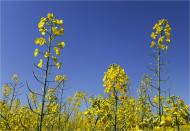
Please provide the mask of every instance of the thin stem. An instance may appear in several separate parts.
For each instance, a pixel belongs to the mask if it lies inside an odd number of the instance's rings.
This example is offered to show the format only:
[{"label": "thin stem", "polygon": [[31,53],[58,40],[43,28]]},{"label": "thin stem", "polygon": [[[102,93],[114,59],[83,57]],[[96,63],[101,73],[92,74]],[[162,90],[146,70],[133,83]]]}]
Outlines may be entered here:
[{"label": "thin stem", "polygon": [[[39,131],[42,131],[43,120],[44,114],[45,102],[45,98],[47,90],[47,85],[48,81],[47,83],[48,77],[49,66],[50,56],[48,56],[46,64],[45,78],[44,83],[43,93],[42,100],[42,105],[40,117],[40,122]],[[49,38],[48,52],[52,51],[51,50],[51,46],[50,48],[51,43],[51,39],[50,40]],[[51,30],[52,26],[51,24],[50,26],[50,31],[51,33],[49,34],[50,36],[49,35],[50,39],[52,34],[52,29]]]}]

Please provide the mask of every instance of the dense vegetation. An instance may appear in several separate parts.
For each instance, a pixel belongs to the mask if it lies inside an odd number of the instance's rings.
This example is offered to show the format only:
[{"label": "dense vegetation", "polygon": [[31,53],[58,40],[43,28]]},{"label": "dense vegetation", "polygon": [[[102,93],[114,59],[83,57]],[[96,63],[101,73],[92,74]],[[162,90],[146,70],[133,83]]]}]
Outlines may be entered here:
[{"label": "dense vegetation", "polygon": [[[61,53],[65,46],[65,43],[56,39],[64,34],[63,20],[56,18],[54,14],[48,13],[47,17],[42,17],[38,25],[39,31],[42,35],[34,41],[37,47],[34,52],[34,56],[37,60],[34,61],[35,70],[33,70],[33,75],[39,85],[39,89],[31,88],[27,81],[25,85],[20,79],[18,75],[14,74],[11,81],[2,86],[2,97],[0,100],[0,130],[49,130],[78,131],[86,131],[105,130],[109,131],[144,130],[190,130],[189,112],[189,108],[179,96],[168,94],[166,98],[163,96],[161,84],[162,73],[161,72],[164,56],[167,52],[170,45],[171,28],[167,19],[160,19],[154,26],[151,34],[152,42],[150,46],[153,52],[155,67],[149,68],[153,71],[156,81],[151,78],[150,75],[144,74],[138,89],[138,98],[131,97],[129,93],[130,87],[130,82],[129,77],[121,66],[117,64],[111,64],[105,73],[103,79],[104,95],[94,96],[88,96],[84,91],[76,92],[74,95],[67,98],[64,97],[64,84],[67,80],[67,77],[63,74],[55,74],[54,71],[61,72],[62,64],[59,58]],[[27,105],[21,104],[20,91],[23,87],[28,89],[26,104]]]}]

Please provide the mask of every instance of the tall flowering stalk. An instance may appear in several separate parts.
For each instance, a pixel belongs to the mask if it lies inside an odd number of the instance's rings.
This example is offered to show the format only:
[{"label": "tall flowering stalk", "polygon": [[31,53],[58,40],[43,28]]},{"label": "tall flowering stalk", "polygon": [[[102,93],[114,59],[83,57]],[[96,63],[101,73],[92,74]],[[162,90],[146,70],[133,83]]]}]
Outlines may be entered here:
[{"label": "tall flowering stalk", "polygon": [[46,111],[46,103],[49,89],[50,90],[52,90],[52,87],[50,87],[50,83],[55,82],[59,84],[60,83],[65,80],[65,76],[63,75],[56,75],[54,80],[49,80],[53,77],[51,72],[53,67],[60,69],[62,65],[58,58],[61,54],[61,50],[64,48],[65,44],[64,42],[59,42],[55,41],[55,38],[64,34],[63,21],[64,20],[58,19],[57,19],[55,15],[52,13],[48,13],[46,17],[42,17],[39,23],[38,24],[38,28],[41,35],[39,38],[36,38],[35,43],[38,47],[35,49],[34,53],[34,57],[38,57],[38,64],[34,64],[36,68],[37,68],[42,71],[42,73],[43,77],[39,77],[33,70],[33,73],[35,78],[42,86],[42,91],[41,93],[37,93],[29,89],[30,92],[36,95],[38,95],[42,97],[41,101],[39,117],[39,125],[38,129],[41,131],[43,127],[43,120],[45,115],[47,115],[45,109]]},{"label": "tall flowering stalk", "polygon": [[161,107],[161,85],[160,87],[161,79],[161,54],[169,49],[168,48],[168,47],[170,43],[171,39],[170,40],[171,34],[171,25],[170,27],[169,23],[167,19],[162,19],[160,20],[155,24],[153,28],[153,32],[151,34],[152,41],[150,47],[151,48],[155,49],[157,53],[157,67],[156,72],[157,82],[158,98],[158,107],[159,119],[161,123],[162,114]]},{"label": "tall flowering stalk", "polygon": [[124,69],[122,69],[119,65],[115,64],[111,64],[108,69],[107,72],[104,73],[104,77],[103,79],[104,85],[103,85],[105,88],[104,92],[110,94],[110,96],[114,98],[115,99],[115,103],[114,118],[114,130],[117,131],[118,129],[117,125],[118,125],[117,121],[118,121],[117,115],[118,105],[118,95],[120,94],[124,94],[126,93],[126,89],[128,82],[128,77],[125,72]]}]

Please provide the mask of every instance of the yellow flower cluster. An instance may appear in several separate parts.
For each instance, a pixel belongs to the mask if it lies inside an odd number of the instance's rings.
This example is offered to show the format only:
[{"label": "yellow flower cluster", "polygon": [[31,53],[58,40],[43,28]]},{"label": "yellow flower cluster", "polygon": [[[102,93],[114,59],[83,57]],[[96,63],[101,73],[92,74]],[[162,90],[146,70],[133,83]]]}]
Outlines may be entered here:
[{"label": "yellow flower cluster", "polygon": [[55,88],[49,88],[46,95],[46,99],[51,102],[52,101],[56,100],[57,96],[56,98],[56,92]]},{"label": "yellow flower cluster", "polygon": [[3,85],[3,95],[6,97],[8,97],[12,91],[12,89],[8,84],[4,84],[6,85]]},{"label": "yellow flower cluster", "polygon": [[60,28],[60,29],[57,27],[52,27],[53,34],[56,36],[59,36],[63,34],[64,32],[64,28]]},{"label": "yellow flower cluster", "polygon": [[29,95],[29,97],[32,103],[35,104],[37,103],[37,95],[31,92]]},{"label": "yellow flower cluster", "polygon": [[[37,47],[34,52],[34,57],[36,57],[40,54],[39,53],[43,55],[45,59],[49,58],[53,60],[55,66],[59,69],[61,68],[62,64],[63,63],[59,62],[57,56],[60,56],[61,52],[61,49],[63,49],[65,45],[65,43],[63,42],[59,42],[56,46],[52,46],[51,44],[54,39],[55,36],[61,36],[64,32],[63,24],[63,20],[59,19],[56,19],[55,15],[53,13],[49,13],[48,12],[47,17],[42,17],[39,23],[38,24],[39,33],[40,31],[43,36],[38,38],[36,38],[35,43],[38,45],[42,46],[46,44],[48,48],[54,48],[52,49],[48,50],[43,53],[42,51],[41,53]],[[40,60],[37,66],[40,68],[44,67],[43,66],[43,59],[40,59]],[[45,36],[47,32],[48,38],[48,43],[46,40],[44,34]],[[56,56],[52,55],[55,54]],[[54,52],[51,51],[53,50]]]},{"label": "yellow flower cluster", "polygon": [[43,46],[46,42],[46,39],[42,37],[38,38],[36,38],[35,43],[41,45],[39,46]]},{"label": "yellow flower cluster", "polygon": [[188,111],[189,109],[188,105],[185,104],[184,101],[177,96],[170,96],[169,98],[168,96],[167,103],[169,105],[165,105],[164,108],[164,112],[166,113],[163,117],[162,115],[162,120],[160,124],[165,126],[170,125],[175,125],[177,123],[181,125],[185,124],[188,122],[186,121],[188,118],[188,113],[189,115]]},{"label": "yellow flower cluster", "polygon": [[56,74],[55,81],[60,82],[65,81],[67,79],[65,75],[57,75]]},{"label": "yellow flower cluster", "polygon": [[168,50],[168,45],[164,45],[164,40],[166,43],[170,43],[171,39],[170,41],[171,33],[171,28],[167,19],[162,19],[160,20],[155,24],[153,28],[153,32],[151,34],[151,38],[153,39],[150,46],[152,48],[156,47],[161,49],[164,50]]},{"label": "yellow flower cluster", "polygon": [[[111,104],[113,104],[111,99],[104,99],[104,98],[100,96],[98,97],[97,97],[91,101],[91,107],[85,110],[83,113],[87,119],[86,124],[86,126],[92,127],[90,128],[93,129],[96,122],[96,129],[98,130],[103,129],[101,130],[106,130],[110,129],[111,125],[112,127],[111,119],[112,121],[114,116],[112,111],[111,110]],[[103,123],[106,126],[102,126]]]},{"label": "yellow flower cluster", "polygon": [[57,26],[53,26],[52,28],[52,31],[55,36],[59,36],[63,34],[64,32],[63,24],[63,20],[56,19],[56,18],[53,13],[49,13],[48,12],[47,17],[42,17],[39,23],[38,24],[39,33],[40,31],[42,35],[45,35],[48,30],[47,31],[46,26],[48,26],[53,23],[53,24]]},{"label": "yellow flower cluster", "polygon": [[104,73],[104,77],[103,80],[104,84],[103,85],[105,88],[104,92],[105,91],[106,93],[110,93],[114,91],[114,90],[119,91],[122,93],[125,93],[126,91],[126,87],[128,83],[128,77],[125,72],[124,69],[122,69],[119,65],[115,64],[111,64],[108,69],[107,72]]},{"label": "yellow flower cluster", "polygon": [[39,33],[40,31],[42,35],[46,35],[45,34],[47,30],[44,26],[45,26],[46,20],[45,16],[44,18],[43,16],[38,24]]}]

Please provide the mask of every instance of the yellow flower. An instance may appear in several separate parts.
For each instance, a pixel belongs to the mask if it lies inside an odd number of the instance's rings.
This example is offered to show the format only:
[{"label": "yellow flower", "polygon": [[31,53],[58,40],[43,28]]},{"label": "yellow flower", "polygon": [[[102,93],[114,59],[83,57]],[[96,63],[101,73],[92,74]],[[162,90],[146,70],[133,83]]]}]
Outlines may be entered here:
[{"label": "yellow flower", "polygon": [[161,25],[164,23],[164,19],[162,19],[158,21],[158,24]]},{"label": "yellow flower", "polygon": [[52,56],[52,58],[55,64],[56,63],[58,62],[58,58],[54,56]]},{"label": "yellow flower", "polygon": [[163,28],[159,26],[156,28],[156,34],[159,35],[161,34]]},{"label": "yellow flower", "polygon": [[40,28],[39,31],[39,33],[40,31],[42,35],[45,35],[46,31],[45,27],[42,28]]},{"label": "yellow flower", "polygon": [[29,95],[29,97],[32,102],[32,103],[36,103],[37,101],[37,95],[31,92]]},{"label": "yellow flower", "polygon": [[54,23],[58,25],[62,25],[63,24],[63,20],[59,20],[57,19],[53,21]]},{"label": "yellow flower", "polygon": [[166,42],[169,43],[172,41],[170,39],[166,39]]},{"label": "yellow flower", "polygon": [[44,57],[47,58],[51,55],[50,54],[49,52],[45,52]]},{"label": "yellow flower", "polygon": [[37,47],[34,52],[34,56],[36,57],[39,53],[39,49]]},{"label": "yellow flower", "polygon": [[151,38],[154,39],[156,39],[156,35],[153,31],[151,34]]},{"label": "yellow flower", "polygon": [[58,48],[62,48],[66,45],[65,44],[64,42],[60,42],[59,44],[58,42]]},{"label": "yellow flower", "polygon": [[155,41],[152,41],[150,47],[151,48],[155,47],[156,44]]},{"label": "yellow flower", "polygon": [[41,68],[42,68],[43,64],[43,60],[41,58],[38,64],[38,67]]},{"label": "yellow flower", "polygon": [[46,18],[42,17],[39,23],[38,22],[38,26],[39,30],[40,28],[44,28],[45,22],[46,22]]},{"label": "yellow flower", "polygon": [[48,12],[47,17],[49,20],[53,19],[54,16],[53,13],[49,13]]},{"label": "yellow flower", "polygon": [[56,75],[55,80],[55,81],[60,82],[61,82],[67,79],[65,75]]},{"label": "yellow flower", "polygon": [[45,38],[41,37],[40,38],[36,38],[35,43],[41,45],[39,46],[43,46],[46,42]]},{"label": "yellow flower", "polygon": [[46,18],[42,17],[39,23],[38,24],[39,32],[43,33],[41,34],[44,35],[45,35],[46,31],[45,27],[44,27],[46,22]]},{"label": "yellow flower", "polygon": [[60,28],[59,33],[62,34],[64,33],[64,28]]},{"label": "yellow flower", "polygon": [[60,55],[60,49],[58,47],[54,47],[54,52],[55,50],[56,55]]},{"label": "yellow flower", "polygon": [[64,33],[64,29],[62,28],[60,28],[60,30],[56,27],[52,27],[53,34],[56,36],[59,36],[63,34]]},{"label": "yellow flower", "polygon": [[58,36],[59,35],[59,31],[57,27],[52,27],[52,31],[55,36]]},{"label": "yellow flower", "polygon": [[60,69],[62,64],[59,62],[57,62],[56,65],[58,69]]},{"label": "yellow flower", "polygon": [[159,27],[158,23],[157,25],[156,23],[153,28],[154,30]]},{"label": "yellow flower", "polygon": [[160,37],[158,40],[158,44],[161,45],[162,45],[164,40],[164,36]]},{"label": "yellow flower", "polygon": [[3,85],[3,95],[6,97],[8,97],[12,91],[12,89],[8,84],[4,84],[6,85]]}]

